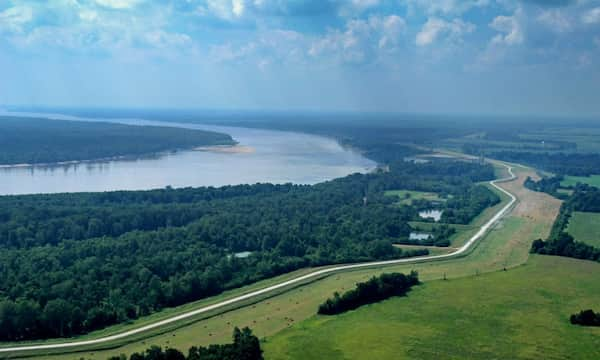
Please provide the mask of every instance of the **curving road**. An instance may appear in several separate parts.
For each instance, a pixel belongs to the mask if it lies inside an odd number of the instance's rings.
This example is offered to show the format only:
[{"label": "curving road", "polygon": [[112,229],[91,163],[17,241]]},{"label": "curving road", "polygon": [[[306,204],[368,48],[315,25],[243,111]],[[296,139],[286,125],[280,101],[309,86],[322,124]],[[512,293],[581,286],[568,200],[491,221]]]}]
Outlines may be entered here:
[{"label": "curving road", "polygon": [[410,263],[437,260],[455,257],[465,253],[481,238],[485,235],[487,231],[503,217],[517,200],[513,194],[497,185],[497,183],[516,179],[511,166],[501,164],[506,167],[510,175],[506,178],[489,181],[492,186],[509,196],[512,199],[487,222],[462,246],[452,253],[440,255],[417,257],[393,260],[370,262],[337,266],[319,270],[258,290],[210,305],[175,316],[138,328],[113,335],[90,340],[75,341],[52,344],[45,344],[0,348],[0,353],[12,353],[36,350],[61,349],[66,349],[81,346],[100,344],[124,338],[150,330],[223,307],[259,296],[266,293],[316,277],[335,272],[346,270],[378,266]]}]

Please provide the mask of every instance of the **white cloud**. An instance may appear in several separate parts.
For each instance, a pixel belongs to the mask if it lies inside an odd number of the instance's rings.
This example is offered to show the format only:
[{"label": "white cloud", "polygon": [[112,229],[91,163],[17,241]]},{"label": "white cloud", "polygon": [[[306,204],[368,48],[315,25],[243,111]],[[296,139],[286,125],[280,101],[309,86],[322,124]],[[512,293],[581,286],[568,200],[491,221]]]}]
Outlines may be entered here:
[{"label": "white cloud", "polygon": [[476,28],[473,24],[464,22],[460,19],[455,19],[450,22],[439,18],[434,17],[429,19],[423,26],[420,32],[416,36],[415,42],[417,46],[426,46],[431,44],[437,40],[440,36],[446,36],[451,39],[460,41],[464,34],[473,32]]},{"label": "white cloud", "polygon": [[548,9],[541,12],[536,19],[537,21],[551,29],[553,31],[559,33],[564,33],[569,31],[572,29],[572,25],[570,19],[565,15],[561,9]]},{"label": "white cloud", "polygon": [[444,15],[456,14],[461,14],[475,7],[484,7],[490,5],[490,0],[406,0],[406,2],[409,7],[409,12],[414,13],[420,10],[424,11],[427,15],[435,15],[439,14]]},{"label": "white cloud", "polygon": [[0,12],[0,31],[4,30],[12,32],[19,33],[23,31],[23,26],[32,21],[33,17],[33,12],[31,7],[25,5],[19,6],[12,7]]},{"label": "white cloud", "polygon": [[237,19],[241,18],[245,13],[246,7],[246,0],[206,0],[206,6],[201,6],[197,9],[201,15],[208,15],[212,14],[223,20],[231,21]]},{"label": "white cloud", "polygon": [[588,25],[600,23],[600,7],[596,7],[596,8],[591,9],[586,12],[582,15],[582,20],[584,24],[588,24]]},{"label": "white cloud", "polygon": [[79,18],[84,21],[89,22],[96,21],[94,20],[98,19],[98,13],[95,11],[86,9],[79,12]]},{"label": "white cloud", "polygon": [[96,3],[104,7],[115,9],[125,9],[132,8],[136,6],[143,1],[141,0],[95,0]]},{"label": "white cloud", "polygon": [[492,44],[497,44],[514,45],[523,43],[524,39],[524,35],[522,27],[518,19],[520,12],[518,9],[514,16],[498,16],[491,22],[490,27],[499,32],[504,33],[496,35],[492,40]]},{"label": "white cloud", "polygon": [[155,48],[181,47],[191,43],[191,39],[188,35],[184,34],[176,33],[169,33],[162,30],[155,30],[147,33],[144,37],[145,41],[150,45]]},{"label": "white cloud", "polygon": [[366,20],[358,19],[348,21],[344,30],[331,30],[325,35],[314,40],[311,45],[308,51],[310,56],[315,57],[326,55],[330,55],[343,62],[354,63],[364,63],[378,57],[381,52],[393,52],[397,50],[402,34],[406,27],[405,20],[396,15],[391,15],[387,16],[372,16]]}]

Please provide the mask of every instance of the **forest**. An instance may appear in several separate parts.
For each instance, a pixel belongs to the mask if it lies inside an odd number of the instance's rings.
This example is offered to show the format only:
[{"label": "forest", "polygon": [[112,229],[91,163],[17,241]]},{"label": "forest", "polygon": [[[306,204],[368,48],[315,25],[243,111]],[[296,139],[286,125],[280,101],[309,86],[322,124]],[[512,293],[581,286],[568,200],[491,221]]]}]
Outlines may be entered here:
[{"label": "forest", "polygon": [[496,195],[478,182],[494,178],[492,166],[460,161],[438,161],[426,164],[396,163],[387,171],[353,175],[315,185],[267,184],[122,192],[17,196],[0,197],[0,340],[21,340],[72,336],[137,318],[157,311],[214,295],[226,290],[308,266],[386,259],[427,254],[427,250],[402,251],[391,244],[407,239],[411,229],[408,222],[418,216],[418,208],[411,206],[393,207],[394,200],[383,194],[387,189],[404,189],[450,194],[452,199],[443,205],[449,219],[463,224],[478,215],[482,209],[499,201]]},{"label": "forest", "polygon": [[577,242],[571,235],[566,232],[570,217],[573,211],[593,212],[600,212],[600,189],[584,184],[578,184],[575,188],[573,193],[562,205],[559,213],[553,225],[550,235],[546,241],[539,239],[534,241],[531,248],[531,252],[546,255],[555,255],[595,261],[600,261],[600,249],[581,242]]},{"label": "forest", "polygon": [[40,164],[119,157],[136,157],[150,155],[166,151],[170,151],[210,145],[228,145],[235,143],[229,135],[212,132],[171,127],[145,126],[136,126],[108,123],[5,117],[0,117],[0,165],[29,164]]},{"label": "forest", "polygon": [[[130,355],[129,360],[262,360],[263,358],[259,340],[248,327],[241,329],[235,327],[233,334],[233,342],[229,344],[212,344],[207,347],[199,346],[194,346],[189,349],[187,356],[177,349],[171,348],[163,349],[157,346],[152,346],[142,353],[134,353]],[[108,360],[128,360],[125,355],[110,357]]]},{"label": "forest", "polygon": [[418,275],[416,272],[412,272],[408,275],[397,273],[386,273],[382,274],[378,277],[373,277],[368,281],[356,284],[356,288],[348,291],[341,295],[335,291],[333,296],[320,305],[318,309],[318,314],[325,315],[334,315],[355,309],[361,306],[381,301],[394,296],[402,296],[406,294],[412,286],[419,284]]}]

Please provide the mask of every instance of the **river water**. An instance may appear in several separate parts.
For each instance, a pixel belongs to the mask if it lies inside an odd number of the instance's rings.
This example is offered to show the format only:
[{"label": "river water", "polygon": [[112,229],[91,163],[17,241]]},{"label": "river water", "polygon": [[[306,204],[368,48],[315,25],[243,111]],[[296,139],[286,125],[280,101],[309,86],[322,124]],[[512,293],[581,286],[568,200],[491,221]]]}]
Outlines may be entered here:
[{"label": "river water", "polygon": [[[264,182],[275,183],[285,183],[312,184],[358,172],[366,172],[374,167],[375,163],[356,152],[339,145],[335,140],[319,136],[298,133],[244,128],[127,119],[111,120],[102,121],[139,125],[153,125],[170,126],[217,131],[231,135],[246,151],[238,153],[229,153],[191,150],[165,154],[151,158],[127,160],[98,161],[61,165],[0,168],[0,195],[75,192],[124,190],[142,190],[168,187],[177,187],[217,186]],[[91,121],[95,120],[54,114],[12,113],[0,111],[0,115],[40,117],[70,120]]]}]

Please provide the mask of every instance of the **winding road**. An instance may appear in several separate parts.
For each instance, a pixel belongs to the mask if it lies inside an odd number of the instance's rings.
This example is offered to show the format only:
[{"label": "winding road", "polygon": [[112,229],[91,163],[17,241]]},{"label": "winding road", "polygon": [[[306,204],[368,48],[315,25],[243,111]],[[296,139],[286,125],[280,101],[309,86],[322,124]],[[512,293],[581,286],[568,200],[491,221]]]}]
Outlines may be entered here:
[{"label": "winding road", "polygon": [[112,335],[95,339],[49,344],[42,344],[0,348],[0,353],[15,353],[38,350],[65,349],[82,346],[101,344],[120,339],[151,330],[204,313],[253,298],[309,279],[336,272],[369,267],[411,263],[437,260],[455,257],[464,254],[471,249],[474,244],[485,235],[490,228],[506,215],[517,199],[513,194],[499,186],[498,183],[516,179],[511,166],[502,164],[506,167],[510,176],[506,178],[489,181],[490,185],[509,196],[511,200],[488,221],[462,246],[453,252],[447,254],[417,257],[393,260],[361,263],[337,266],[319,270],[258,290],[210,305],[206,306],[144,326]]}]

